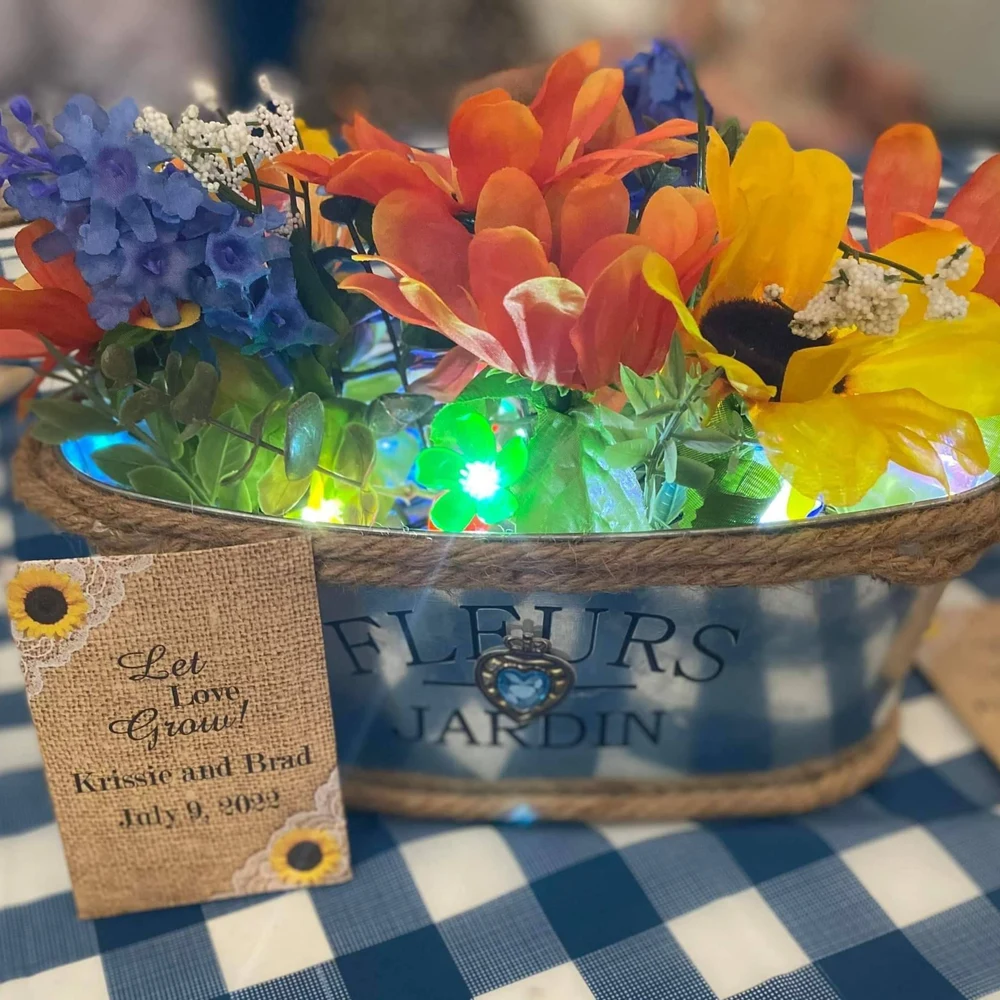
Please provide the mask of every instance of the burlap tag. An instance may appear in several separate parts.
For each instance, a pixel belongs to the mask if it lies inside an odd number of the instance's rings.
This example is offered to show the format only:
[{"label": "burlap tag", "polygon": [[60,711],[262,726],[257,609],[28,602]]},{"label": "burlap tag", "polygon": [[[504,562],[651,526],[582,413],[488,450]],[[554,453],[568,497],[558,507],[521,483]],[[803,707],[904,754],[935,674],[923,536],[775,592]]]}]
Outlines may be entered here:
[{"label": "burlap tag", "polygon": [[17,579],[37,587],[39,570],[58,574],[50,579],[87,599],[86,617],[65,637],[31,637],[29,623],[12,611],[13,630],[21,650],[31,705],[80,916],[89,918],[198,902],[216,898],[346,881],[350,870],[311,544],[303,538],[191,553],[23,564]]}]

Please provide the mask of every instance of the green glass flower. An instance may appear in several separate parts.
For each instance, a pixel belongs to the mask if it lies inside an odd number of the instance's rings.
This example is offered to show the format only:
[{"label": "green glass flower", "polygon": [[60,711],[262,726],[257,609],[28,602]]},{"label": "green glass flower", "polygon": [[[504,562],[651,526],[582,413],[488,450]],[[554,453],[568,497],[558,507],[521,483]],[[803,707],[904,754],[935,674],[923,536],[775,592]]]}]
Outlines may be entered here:
[{"label": "green glass flower", "polygon": [[509,488],[525,474],[528,461],[528,448],[522,437],[514,437],[499,450],[493,429],[484,416],[461,407],[445,407],[436,418],[431,430],[431,447],[421,452],[417,460],[415,478],[425,489],[447,491],[434,502],[430,515],[435,526],[446,532],[463,532],[477,516],[488,525],[494,525],[513,517],[518,508],[518,501]]}]

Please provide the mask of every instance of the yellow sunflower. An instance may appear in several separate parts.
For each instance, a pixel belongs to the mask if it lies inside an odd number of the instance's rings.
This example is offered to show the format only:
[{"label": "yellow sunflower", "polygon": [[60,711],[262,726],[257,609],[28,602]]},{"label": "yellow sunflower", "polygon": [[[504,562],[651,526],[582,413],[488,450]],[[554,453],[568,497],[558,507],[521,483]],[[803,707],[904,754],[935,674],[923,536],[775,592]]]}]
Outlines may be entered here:
[{"label": "yellow sunflower", "polygon": [[321,829],[295,829],[279,837],[270,851],[270,862],[273,869],[282,881],[289,885],[304,886],[321,884],[342,862],[342,850],[336,840],[328,831]]},{"label": "yellow sunflower", "polygon": [[[944,455],[973,475],[986,471],[989,459],[975,418],[1000,414],[1000,381],[988,375],[1000,369],[1000,305],[971,292],[983,274],[983,252],[974,247],[968,275],[950,287],[971,300],[968,316],[962,320],[923,320],[927,300],[913,302],[894,336],[869,336],[856,330],[837,331],[817,342],[792,334],[790,310],[802,310],[822,289],[840,252],[853,200],[853,179],[849,168],[833,154],[814,150],[794,153],[780,129],[765,123],[754,125],[732,164],[722,140],[711,135],[708,162],[709,185],[726,248],[716,262],[696,319],[682,302],[673,268],[662,258],[651,256],[644,271],[649,285],[675,305],[690,345],[707,364],[721,367],[733,388],[745,398],[760,441],[775,469],[801,494],[843,507],[858,503],[893,462],[948,486]],[[922,274],[934,273],[937,263],[968,242],[958,227],[927,225],[880,249],[880,255]],[[782,288],[782,304],[767,300],[763,290],[772,285]],[[918,299],[924,294],[917,285],[906,285],[903,292]]]},{"label": "yellow sunflower", "polygon": [[87,600],[78,582],[65,574],[44,568],[26,567],[20,571],[8,586],[8,613],[13,626],[29,638],[66,638],[84,623],[89,609]]}]

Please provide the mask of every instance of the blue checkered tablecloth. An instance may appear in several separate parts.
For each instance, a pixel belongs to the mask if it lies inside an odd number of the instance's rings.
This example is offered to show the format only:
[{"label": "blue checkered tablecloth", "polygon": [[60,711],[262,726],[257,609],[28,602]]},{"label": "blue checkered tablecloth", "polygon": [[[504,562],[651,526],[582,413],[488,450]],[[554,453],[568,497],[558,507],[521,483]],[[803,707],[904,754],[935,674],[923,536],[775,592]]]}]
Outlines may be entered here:
[{"label": "blue checkered tablecloth", "polygon": [[[908,682],[902,707],[903,749],[887,775],[867,792],[829,810],[794,819],[612,826],[423,824],[358,813],[348,818],[356,878],[349,885],[91,921],[78,921],[12,642],[0,641],[0,1000],[471,1000],[718,1000],[1000,1000],[1000,774],[938,696],[915,674]],[[12,504],[8,462],[19,432],[10,404],[0,411],[0,576],[10,577],[16,560],[83,555],[84,547]],[[1000,597],[1000,550],[945,594],[951,606],[972,606]],[[950,176],[964,178],[985,154],[977,151],[950,158]]]}]

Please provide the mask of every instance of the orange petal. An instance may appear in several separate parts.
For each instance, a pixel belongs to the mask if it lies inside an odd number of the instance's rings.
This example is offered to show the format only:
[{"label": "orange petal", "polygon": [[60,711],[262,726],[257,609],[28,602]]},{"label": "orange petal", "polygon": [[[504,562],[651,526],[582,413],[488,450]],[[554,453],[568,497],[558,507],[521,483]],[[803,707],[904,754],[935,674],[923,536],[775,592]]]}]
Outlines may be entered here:
[{"label": "orange petal", "polygon": [[27,291],[0,290],[0,329],[18,330],[43,335],[64,351],[91,346],[99,342],[104,334],[90,316],[86,304],[77,296],[63,289],[52,288]]},{"label": "orange petal", "polygon": [[556,167],[569,141],[576,99],[586,80],[600,65],[600,45],[596,42],[588,42],[562,55],[553,63],[531,108],[544,134],[535,174],[536,179],[541,185],[556,172]]},{"label": "orange petal", "polygon": [[505,298],[505,307],[515,326],[525,357],[520,373],[536,381],[566,386],[579,386],[577,352],[572,336],[586,303],[584,291],[566,279],[558,277],[538,277],[514,287]]},{"label": "orange petal", "polygon": [[626,233],[607,237],[590,247],[579,259],[569,274],[571,280],[589,293],[597,279],[612,263],[628,251],[638,246],[646,246],[645,242],[639,235]]},{"label": "orange petal", "polygon": [[340,283],[340,287],[348,291],[362,293],[391,315],[400,319],[404,322],[426,327],[428,320],[422,313],[418,312],[402,294],[397,280],[379,275],[362,273],[347,276]]},{"label": "orange petal", "polygon": [[534,235],[524,228],[509,227],[502,229],[490,229],[476,235],[469,248],[468,254],[471,291],[483,317],[483,325],[500,343],[519,369],[523,370],[527,357],[514,321],[505,306],[505,298],[512,289],[532,279],[552,276],[551,266],[544,247]]},{"label": "orange petal", "polygon": [[[618,379],[619,364],[638,361],[643,365],[653,352],[651,342],[658,338],[660,331],[653,329],[639,330],[639,317],[642,304],[642,291],[647,287],[642,273],[643,263],[650,252],[647,247],[639,246],[628,251],[606,268],[594,283],[587,297],[587,305],[574,334],[574,342],[580,361],[580,369],[587,389],[595,390]],[[665,357],[672,327],[666,333]]]},{"label": "orange petal", "polygon": [[953,222],[949,222],[945,219],[931,219],[909,212],[896,213],[893,219],[893,242],[908,236],[925,232],[932,229],[947,232],[961,232],[960,227]]},{"label": "orange petal", "polygon": [[986,258],[984,274],[976,288],[977,292],[995,301],[1000,302],[1000,253],[994,253]]},{"label": "orange petal", "polygon": [[549,183],[581,179],[591,176],[604,175],[620,180],[635,170],[663,160],[662,154],[649,151],[612,149],[589,153],[570,164],[549,179]]},{"label": "orange petal", "polygon": [[942,167],[942,156],[933,132],[927,126],[916,124],[901,124],[887,130],[877,141],[866,171],[864,181],[864,194],[869,242],[874,252],[893,240],[893,216],[899,212],[908,212],[927,217],[931,216],[938,198]]},{"label": "orange petal", "polygon": [[553,229],[551,217],[543,195],[534,180],[524,171],[509,166],[492,174],[482,190],[476,214],[476,232],[480,233],[488,230],[516,226],[529,231],[537,237],[548,255],[552,247]]},{"label": "orange petal", "polygon": [[621,148],[650,150],[664,153],[669,159],[697,151],[697,143],[677,144],[678,138],[696,135],[698,131],[698,123],[683,119],[671,119],[644,133],[639,134],[623,143]]},{"label": "orange petal", "polygon": [[974,244],[978,245],[989,255],[1000,246],[1000,154],[991,158],[981,165],[972,177],[956,194],[945,214],[946,219],[957,224]]},{"label": "orange petal", "polygon": [[[677,259],[692,246],[699,234],[699,217],[694,202],[681,194],[677,188],[665,187],[656,192],[648,202],[638,231],[640,236],[655,250],[676,266]],[[700,192],[703,197],[711,203],[707,192]]]},{"label": "orange petal", "polygon": [[377,150],[371,152],[351,153],[332,161],[328,175],[320,182],[329,194],[356,197],[376,206],[387,195],[400,190],[424,195],[450,212],[458,212],[459,205],[430,179],[420,166],[387,150]]},{"label": "orange petal", "polygon": [[636,137],[636,131],[632,115],[624,98],[620,98],[616,104],[611,115],[587,144],[586,151],[591,152],[603,149],[616,148]]},{"label": "orange petal", "polygon": [[454,401],[485,366],[479,359],[461,347],[455,347],[445,354],[434,369],[411,384],[411,392],[430,396],[440,402],[445,403]]},{"label": "orange petal", "polygon": [[474,210],[484,186],[491,174],[504,167],[514,167],[530,173],[536,162],[542,142],[542,129],[526,105],[508,100],[493,104],[476,104],[469,102],[455,115],[450,128],[450,150],[465,208]]},{"label": "orange petal", "polygon": [[405,158],[410,158],[410,147],[394,139],[387,133],[374,126],[362,115],[356,114],[353,124],[344,126],[343,133],[345,139],[353,150],[368,151],[379,149],[390,150]]},{"label": "orange petal", "polygon": [[21,262],[34,280],[43,288],[60,288],[74,295],[88,304],[92,298],[92,293],[76,266],[70,252],[50,262],[43,261],[34,249],[35,242],[41,237],[54,231],[55,227],[47,221],[38,220],[22,228],[15,236],[15,248]]},{"label": "orange petal", "polygon": [[340,163],[349,158],[351,154],[334,160],[319,154],[298,150],[280,154],[272,162],[283,171],[302,181],[319,186],[324,185],[334,165]]},{"label": "orange petal", "polygon": [[586,146],[603,126],[611,119],[622,97],[624,86],[624,72],[620,69],[600,69],[589,75],[576,96],[568,137],[569,140],[578,140],[581,146]]},{"label": "orange petal", "polygon": [[409,277],[429,285],[466,323],[475,321],[464,290],[469,285],[468,252],[473,235],[434,198],[429,198],[404,190],[399,190],[382,199],[375,209],[372,228],[376,246],[382,257]]},{"label": "orange petal", "polygon": [[32,359],[45,356],[47,352],[41,340],[33,334],[20,330],[0,330],[0,358],[15,359]]},{"label": "orange petal", "polygon": [[845,231],[842,237],[842,242],[856,250],[864,251],[865,249],[863,245],[855,238],[849,226]]},{"label": "orange petal", "polygon": [[517,367],[495,337],[489,332],[474,324],[463,321],[434,290],[422,283],[404,277],[400,284],[400,290],[413,307],[426,317],[430,327],[437,330],[486,364],[511,373],[517,373]]},{"label": "orange petal", "polygon": [[569,273],[586,250],[605,237],[627,233],[630,214],[630,197],[627,189],[622,181],[606,176],[593,176],[585,179],[574,185],[567,194],[558,217],[556,229],[555,253],[563,273]]}]

